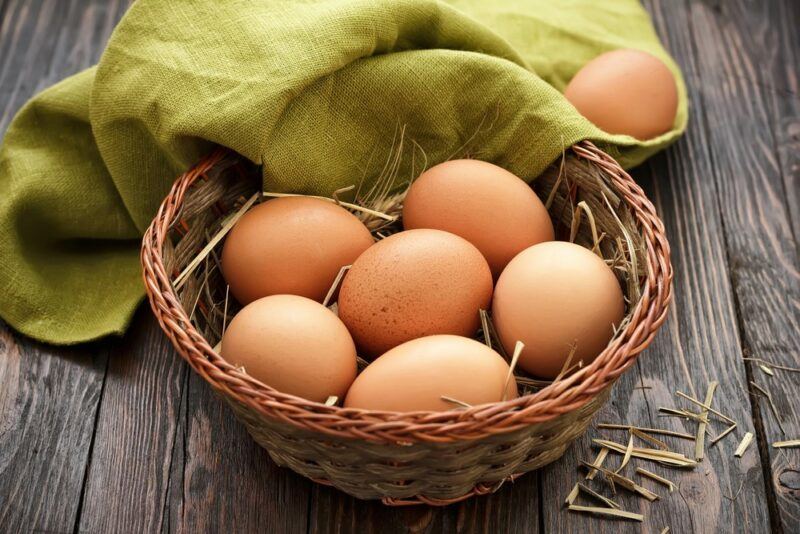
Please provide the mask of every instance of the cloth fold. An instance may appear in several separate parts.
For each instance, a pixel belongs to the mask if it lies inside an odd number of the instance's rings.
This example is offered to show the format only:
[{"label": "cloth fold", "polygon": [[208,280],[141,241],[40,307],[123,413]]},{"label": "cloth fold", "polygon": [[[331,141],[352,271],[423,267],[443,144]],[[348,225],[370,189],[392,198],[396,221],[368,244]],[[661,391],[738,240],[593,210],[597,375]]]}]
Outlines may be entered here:
[{"label": "cloth fold", "polygon": [[[68,344],[123,332],[143,294],[138,257],[139,239],[175,178],[216,144],[224,145],[263,165],[264,188],[268,190],[328,195],[336,189],[377,177],[402,135],[407,141],[398,180],[406,180],[419,169],[421,153],[431,166],[460,150],[504,167],[531,181],[566,148],[581,139],[591,139],[629,168],[678,138],[687,122],[686,92],[679,70],[661,46],[645,11],[636,0],[527,0],[455,0],[447,2],[428,0],[137,0],[115,30],[98,66],[67,79],[35,96],[12,121],[0,150],[0,315],[17,330],[46,342]],[[604,133],[582,118],[560,93],[579,68],[601,52],[623,47],[644,49],[665,61],[677,78],[680,100],[673,130],[648,142]]]}]

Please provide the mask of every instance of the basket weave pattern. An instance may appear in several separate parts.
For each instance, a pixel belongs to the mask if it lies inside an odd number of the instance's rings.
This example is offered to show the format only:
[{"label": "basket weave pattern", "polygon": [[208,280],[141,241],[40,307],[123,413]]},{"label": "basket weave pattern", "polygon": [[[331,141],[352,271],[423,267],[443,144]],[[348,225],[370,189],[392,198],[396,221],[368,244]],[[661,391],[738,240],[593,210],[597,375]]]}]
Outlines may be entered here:
[{"label": "basket weave pattern", "polygon": [[[321,483],[330,484],[358,498],[379,499],[394,505],[424,503],[440,505],[495,491],[503,482],[557,460],[573,440],[584,432],[594,414],[606,401],[615,380],[630,367],[664,321],[671,296],[672,270],[664,227],[642,190],[616,162],[589,142],[581,142],[567,154],[567,174],[574,177],[559,186],[556,168],[536,181],[535,188],[545,197],[547,188],[564,187],[566,192],[551,203],[550,212],[555,222],[569,225],[573,213],[564,206],[583,196],[594,203],[598,228],[609,231],[615,220],[623,226],[635,267],[622,281],[630,305],[627,320],[605,350],[591,364],[539,390],[512,400],[445,412],[384,413],[328,406],[276,391],[226,363],[211,346],[221,337],[222,312],[206,303],[218,300],[225,287],[218,269],[211,268],[213,280],[191,278],[177,290],[173,280],[211,239],[210,230],[260,188],[260,173],[229,150],[217,149],[175,182],[144,237],[141,256],[147,293],[156,318],[183,358],[226,400],[257,442],[265,448],[276,462]],[[613,218],[599,208],[604,202],[621,214]],[[591,246],[583,231],[575,242]],[[599,248],[605,252],[609,239]]]}]

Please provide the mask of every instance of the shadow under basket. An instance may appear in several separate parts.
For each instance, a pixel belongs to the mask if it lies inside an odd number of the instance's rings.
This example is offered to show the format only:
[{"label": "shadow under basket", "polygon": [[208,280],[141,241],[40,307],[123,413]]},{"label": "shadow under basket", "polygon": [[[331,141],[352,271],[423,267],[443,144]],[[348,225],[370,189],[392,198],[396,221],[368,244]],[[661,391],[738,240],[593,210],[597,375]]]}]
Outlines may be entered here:
[{"label": "shadow under basket", "polygon": [[381,499],[391,505],[419,504],[443,505],[497,490],[503,483],[557,460],[577,437],[584,433],[594,414],[607,400],[613,383],[637,358],[665,319],[671,296],[672,269],[663,225],[642,190],[612,158],[588,142],[580,142],[531,183],[547,206],[559,238],[570,239],[601,254],[617,275],[626,298],[626,317],[606,349],[590,364],[547,384],[520,376],[521,396],[513,400],[440,412],[391,413],[348,409],[313,402],[274,390],[225,362],[213,348],[219,342],[224,326],[236,310],[229,305],[218,261],[223,231],[246,203],[260,199],[261,170],[232,152],[219,148],[177,179],[144,237],[141,256],[147,293],[156,318],[183,358],[228,402],[255,440],[267,450],[274,461],[320,483],[331,485],[360,499]]}]

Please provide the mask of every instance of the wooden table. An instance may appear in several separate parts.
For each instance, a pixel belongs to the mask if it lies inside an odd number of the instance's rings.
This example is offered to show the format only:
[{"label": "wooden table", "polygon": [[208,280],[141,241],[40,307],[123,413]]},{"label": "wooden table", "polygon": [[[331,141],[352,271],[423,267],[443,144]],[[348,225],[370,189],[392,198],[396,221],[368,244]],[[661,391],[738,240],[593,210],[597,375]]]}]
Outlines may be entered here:
[{"label": "wooden table", "polygon": [[[695,424],[658,416],[658,406],[688,406],[673,395],[677,389],[702,399],[711,380],[721,381],[713,404],[739,422],[736,432],[708,450],[705,461],[692,471],[651,468],[678,484],[675,493],[643,481],[663,497],[654,503],[619,494],[624,508],[645,514],[644,532],[703,532],[800,532],[800,449],[774,449],[770,443],[800,436],[800,374],[776,370],[771,378],[745,356],[800,367],[800,281],[798,247],[800,232],[800,3],[796,0],[647,0],[658,31],[684,71],[690,94],[691,120],[688,132],[676,145],[633,172],[663,216],[673,249],[675,299],[670,318],[648,352],[621,380],[597,421],[624,422],[695,432]],[[593,458],[592,436],[626,441],[624,432],[593,429],[554,464],[506,485],[494,495],[443,508],[394,509],[354,499],[275,466],[204,383],[177,356],[145,306],[141,307],[127,336],[69,348],[54,348],[29,340],[0,324],[0,531],[5,532],[402,532],[641,532],[642,524],[607,520],[565,512],[562,502],[579,475],[577,461]],[[96,62],[112,29],[127,7],[127,0],[0,0],[0,133],[31,94]],[[770,391],[786,434],[785,438],[763,397],[747,391],[750,380]],[[746,430],[757,438],[741,459],[733,454]],[[667,438],[671,447],[693,452],[693,443]]]}]

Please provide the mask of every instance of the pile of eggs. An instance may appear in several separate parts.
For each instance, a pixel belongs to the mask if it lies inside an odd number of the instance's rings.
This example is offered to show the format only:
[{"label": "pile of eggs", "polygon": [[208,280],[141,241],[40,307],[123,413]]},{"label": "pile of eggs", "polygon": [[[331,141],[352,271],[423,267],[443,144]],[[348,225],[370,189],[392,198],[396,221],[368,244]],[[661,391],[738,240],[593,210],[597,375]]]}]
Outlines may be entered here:
[{"label": "pile of eggs", "polygon": [[[335,396],[347,407],[387,411],[445,410],[454,408],[452,399],[473,405],[515,398],[519,391],[505,358],[475,338],[480,326],[480,310],[491,310],[498,337],[509,355],[520,340],[524,345],[517,365],[534,376],[553,379],[570,359],[587,364],[606,346],[624,313],[624,300],[618,281],[604,261],[591,251],[573,243],[554,241],[553,225],[543,203],[524,181],[500,167],[477,160],[453,160],[438,165],[423,173],[409,188],[402,209],[403,230],[375,242],[371,233],[355,215],[335,203],[311,197],[284,197],[266,201],[245,213],[227,236],[222,253],[222,271],[231,293],[244,306],[225,329],[220,354],[230,363],[275,389],[321,403]],[[342,268],[347,265],[335,308],[322,305]],[[357,375],[357,353],[372,363]]]},{"label": "pile of eggs", "polygon": [[[222,271],[231,293],[243,306],[222,335],[221,357],[256,379],[280,391],[322,403],[335,396],[345,407],[396,412],[449,410],[460,404],[477,405],[518,397],[518,387],[505,357],[475,339],[480,327],[480,310],[491,310],[491,319],[506,355],[519,351],[518,367],[535,377],[555,379],[570,363],[588,365],[607,345],[624,316],[624,297],[616,277],[600,256],[576,244],[554,240],[554,228],[544,205],[524,180],[497,166],[477,160],[453,160],[425,171],[409,188],[401,211],[403,230],[377,241],[357,217],[336,203],[309,197],[281,197],[259,204],[242,216],[226,238],[222,255]],[[677,108],[677,89],[671,73],[658,59],[639,51],[620,50],[603,54],[585,66],[566,87],[565,96],[584,116],[606,131],[644,139],[659,135],[671,129]],[[336,304],[326,308],[327,298],[344,266],[350,266],[340,283]],[[360,374],[357,368],[357,354],[370,362]]]}]

